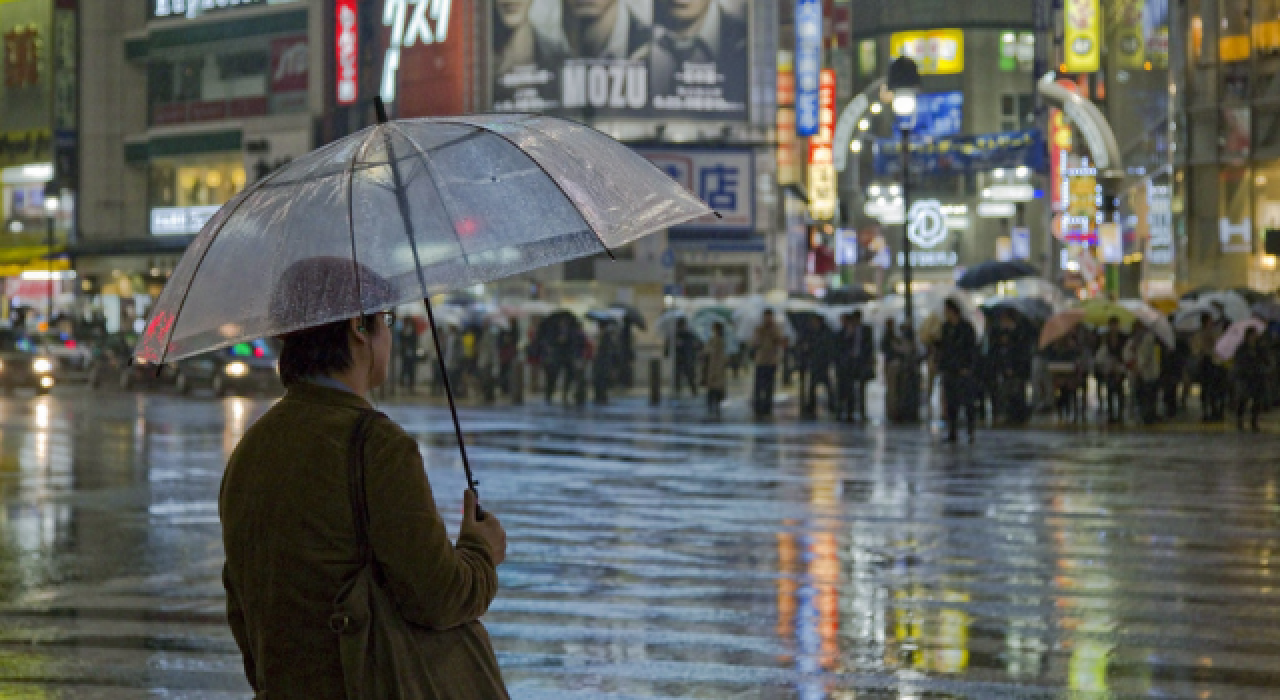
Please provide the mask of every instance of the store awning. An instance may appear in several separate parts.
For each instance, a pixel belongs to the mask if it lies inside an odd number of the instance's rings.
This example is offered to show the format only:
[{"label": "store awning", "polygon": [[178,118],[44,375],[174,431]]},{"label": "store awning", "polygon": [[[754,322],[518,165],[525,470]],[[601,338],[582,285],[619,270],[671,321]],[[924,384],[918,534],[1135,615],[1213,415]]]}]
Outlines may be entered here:
[{"label": "store awning", "polygon": [[294,32],[305,32],[308,27],[307,9],[289,9],[284,11],[270,11],[256,12],[252,16],[233,19],[218,19],[210,21],[188,21],[181,25],[150,29],[144,37],[130,37],[124,42],[125,56],[129,61],[144,59],[154,50],[175,47],[181,47],[240,38]]}]

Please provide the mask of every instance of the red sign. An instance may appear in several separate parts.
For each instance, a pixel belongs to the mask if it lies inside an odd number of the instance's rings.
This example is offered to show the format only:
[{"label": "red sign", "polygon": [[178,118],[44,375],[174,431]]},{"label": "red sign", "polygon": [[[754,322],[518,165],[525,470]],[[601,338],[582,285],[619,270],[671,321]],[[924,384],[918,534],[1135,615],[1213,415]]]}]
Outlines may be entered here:
[{"label": "red sign", "polygon": [[44,43],[38,28],[33,24],[28,27],[16,27],[3,34],[4,82],[6,87],[14,89],[37,86],[40,81],[40,72]]},{"label": "red sign", "polygon": [[358,89],[358,17],[356,0],[335,0],[336,54],[336,100],[338,105],[351,105],[357,101]]},{"label": "red sign", "polygon": [[308,90],[309,65],[307,37],[302,35],[275,39],[270,42],[270,90],[273,95]]},{"label": "red sign", "polygon": [[852,46],[852,12],[851,7],[847,6],[834,7],[833,21],[832,26],[837,44],[837,48],[846,49]]},{"label": "red sign", "polygon": [[[386,89],[388,81],[393,82],[395,118],[462,115],[477,108],[479,99],[475,92],[477,35],[473,30],[475,0],[443,0],[431,4],[431,10],[424,13],[420,5],[405,4],[405,22],[399,23],[392,21],[382,29],[383,45],[389,47],[381,68],[383,100],[387,99]],[[384,22],[388,20],[388,13],[383,13]],[[388,7],[394,0],[386,0]],[[398,29],[401,34],[393,36]]]},{"label": "red sign", "polygon": [[786,107],[793,106],[795,102],[795,83],[794,72],[788,71],[777,71],[777,85],[776,94],[778,107]]},{"label": "red sign", "polygon": [[823,69],[820,74],[819,91],[819,132],[809,139],[809,164],[833,165],[832,145],[834,136],[836,91],[836,78],[834,69]]}]

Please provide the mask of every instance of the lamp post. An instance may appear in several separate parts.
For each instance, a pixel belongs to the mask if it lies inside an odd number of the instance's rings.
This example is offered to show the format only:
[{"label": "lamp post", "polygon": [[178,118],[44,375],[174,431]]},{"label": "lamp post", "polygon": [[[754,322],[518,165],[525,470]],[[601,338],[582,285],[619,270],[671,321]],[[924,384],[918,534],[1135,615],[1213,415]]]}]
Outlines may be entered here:
[{"label": "lamp post", "polygon": [[48,276],[47,283],[47,291],[48,295],[47,304],[46,323],[51,331],[53,327],[54,299],[54,277],[53,264],[56,215],[59,209],[60,203],[55,189],[47,187],[44,202],[46,217],[46,231]]},{"label": "lamp post", "polygon": [[904,55],[894,60],[889,67],[887,82],[888,88],[893,94],[891,105],[894,113],[899,118],[901,145],[903,221],[903,234],[902,238],[905,326],[903,333],[910,343],[904,365],[904,389],[900,394],[899,414],[903,422],[913,423],[919,420],[920,392],[920,371],[914,327],[911,248],[910,236],[909,143],[911,129],[914,125],[917,103],[916,97],[921,84],[918,68],[914,60]]}]

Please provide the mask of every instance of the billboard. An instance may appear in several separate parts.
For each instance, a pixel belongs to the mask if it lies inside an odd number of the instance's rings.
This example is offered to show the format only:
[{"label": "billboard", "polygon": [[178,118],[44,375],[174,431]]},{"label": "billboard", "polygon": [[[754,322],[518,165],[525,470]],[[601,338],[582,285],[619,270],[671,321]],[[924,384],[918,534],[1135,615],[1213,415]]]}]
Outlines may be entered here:
[{"label": "billboard", "polygon": [[335,0],[335,59],[336,101],[338,105],[347,106],[355,104],[358,93],[359,33],[357,0]]},{"label": "billboard", "polygon": [[964,72],[964,31],[960,29],[938,29],[936,30],[897,32],[890,35],[890,60],[906,55],[916,61],[920,74],[954,74]]},{"label": "billboard", "polygon": [[823,6],[819,0],[796,0],[795,13],[796,43],[795,60],[796,104],[796,133],[800,136],[811,136],[817,133],[819,128],[819,84],[822,61],[822,20]]},{"label": "billboard", "polygon": [[748,63],[748,13],[742,0],[500,0],[493,3],[491,48],[493,110],[500,112],[541,112],[581,118],[633,117],[741,120],[747,119]]},{"label": "billboard", "polygon": [[825,69],[820,73],[819,132],[809,139],[808,170],[808,186],[810,217],[816,220],[828,220],[834,218],[837,204],[836,181],[832,144],[835,118],[836,84],[835,70]]},{"label": "billboard", "polygon": [[1100,71],[1100,33],[1099,0],[1067,0],[1065,11],[1065,64],[1067,73],[1090,73]]},{"label": "billboard", "polygon": [[[963,117],[964,93],[960,91],[923,94],[918,96],[916,113],[910,117],[896,117],[898,130],[909,129],[913,137],[929,139],[955,135],[962,131]],[[914,126],[910,123],[914,118]]]},{"label": "billboard", "polygon": [[384,0],[382,7],[382,45],[386,47],[381,69],[378,93],[393,112],[393,118],[458,115],[473,111],[475,102],[472,76],[473,52],[479,39],[471,30],[474,18],[472,0]]}]

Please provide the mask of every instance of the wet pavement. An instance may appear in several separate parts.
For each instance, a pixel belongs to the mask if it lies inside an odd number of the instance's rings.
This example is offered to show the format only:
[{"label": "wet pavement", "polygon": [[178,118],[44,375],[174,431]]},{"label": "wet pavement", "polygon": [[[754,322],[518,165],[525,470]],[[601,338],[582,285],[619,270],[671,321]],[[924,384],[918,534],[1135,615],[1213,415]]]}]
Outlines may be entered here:
[{"label": "wet pavement", "polygon": [[[654,411],[637,400],[585,413],[540,405],[463,412],[485,506],[502,517],[511,541],[500,596],[486,619],[515,698],[1181,698],[1280,698],[1280,513],[1277,490],[1280,438],[1226,434],[983,431],[976,446],[946,447],[926,431],[745,419],[739,403],[720,424],[703,421],[697,404]],[[246,697],[239,657],[223,618],[216,497],[225,456],[267,401],[70,392],[45,398],[0,398],[0,698]],[[382,407],[422,441],[436,495],[455,528],[463,479],[446,413],[438,408],[390,404]]]}]

